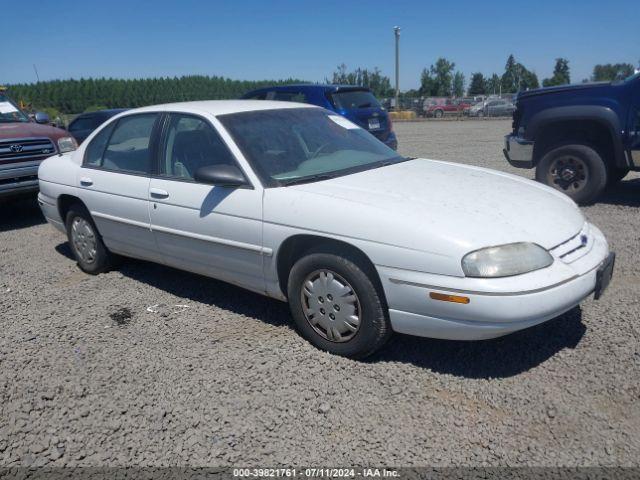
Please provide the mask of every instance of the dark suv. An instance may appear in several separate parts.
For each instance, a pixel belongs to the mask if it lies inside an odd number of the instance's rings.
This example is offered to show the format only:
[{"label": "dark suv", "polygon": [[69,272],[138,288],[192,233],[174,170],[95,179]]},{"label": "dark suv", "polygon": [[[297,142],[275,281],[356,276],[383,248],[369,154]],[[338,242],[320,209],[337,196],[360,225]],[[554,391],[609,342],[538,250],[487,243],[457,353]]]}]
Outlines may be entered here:
[{"label": "dark suv", "polygon": [[310,85],[296,85],[276,86],[255,90],[247,93],[241,98],[246,99],[275,100],[289,101],[314,104],[335,112],[345,117],[365,129],[388,146],[397,150],[397,139],[392,127],[392,122],[387,112],[380,104],[370,89],[358,86],[340,85]]},{"label": "dark suv", "polygon": [[511,165],[522,168],[536,168],[536,179],[565,193],[579,203],[590,203],[608,186],[617,183],[631,170],[640,171],[640,72],[622,81],[590,84],[571,85],[538,89],[519,94],[513,118],[512,133],[506,136],[504,154]]}]

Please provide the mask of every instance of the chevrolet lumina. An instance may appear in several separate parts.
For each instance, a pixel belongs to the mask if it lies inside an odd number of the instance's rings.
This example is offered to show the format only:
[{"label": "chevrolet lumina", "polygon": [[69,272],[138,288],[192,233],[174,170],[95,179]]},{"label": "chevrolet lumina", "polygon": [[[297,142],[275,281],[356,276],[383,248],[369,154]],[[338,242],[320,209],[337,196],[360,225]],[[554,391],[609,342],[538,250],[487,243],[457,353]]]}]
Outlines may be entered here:
[{"label": "chevrolet lumina", "polygon": [[572,308],[592,293],[599,297],[611,278],[614,258],[601,231],[586,220],[572,200],[549,187],[519,177],[460,164],[403,157],[346,118],[316,106],[284,102],[240,100],[180,103],[130,110],[111,119],[88,137],[78,150],[49,158],[39,168],[39,202],[48,222],[67,235],[80,269],[93,275],[109,269],[116,255],[138,258],[213,277],[289,303],[294,321],[301,335],[320,348],[344,356],[363,357],[379,349],[393,332],[438,338],[472,340],[496,337],[544,322]]}]

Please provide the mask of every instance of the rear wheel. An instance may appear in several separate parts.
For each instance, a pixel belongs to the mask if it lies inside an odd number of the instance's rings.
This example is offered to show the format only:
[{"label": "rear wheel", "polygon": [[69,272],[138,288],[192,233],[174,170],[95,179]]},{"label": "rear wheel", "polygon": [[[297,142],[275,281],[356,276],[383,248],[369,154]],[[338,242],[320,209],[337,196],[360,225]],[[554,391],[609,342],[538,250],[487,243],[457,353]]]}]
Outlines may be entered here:
[{"label": "rear wheel", "polygon": [[378,350],[390,337],[391,331],[387,310],[381,293],[362,262],[347,253],[318,252],[311,252],[296,262],[290,273],[288,284],[288,294],[291,311],[297,328],[301,335],[317,347],[338,355],[354,358],[363,358]]},{"label": "rear wheel", "polygon": [[540,161],[536,169],[536,179],[566,194],[578,203],[585,204],[593,202],[602,192],[607,184],[608,173],[605,162],[596,150],[586,145],[563,145],[547,152]]},{"label": "rear wheel", "polygon": [[443,116],[443,111],[441,110],[436,110],[434,113],[435,118],[442,118]]},{"label": "rear wheel", "polygon": [[100,236],[91,216],[84,206],[77,204],[71,207],[68,212],[66,218],[66,225],[69,243],[78,265],[85,272],[91,274],[97,274],[105,271],[113,266],[115,259],[114,255],[110,253],[104,244]]}]

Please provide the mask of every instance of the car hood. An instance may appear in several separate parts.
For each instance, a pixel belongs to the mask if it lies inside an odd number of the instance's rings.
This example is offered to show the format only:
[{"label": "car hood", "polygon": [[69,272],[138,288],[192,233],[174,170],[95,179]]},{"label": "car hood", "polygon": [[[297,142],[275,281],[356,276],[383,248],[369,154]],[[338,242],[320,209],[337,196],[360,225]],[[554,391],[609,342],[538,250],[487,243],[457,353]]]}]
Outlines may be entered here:
[{"label": "car hood", "polygon": [[520,92],[518,95],[518,100],[536,96],[575,91],[578,92],[596,91],[609,88],[611,86],[611,82],[593,82],[591,83],[575,84],[546,87]]},{"label": "car hood", "polygon": [[55,140],[68,135],[67,131],[48,125],[40,124],[33,122],[15,122],[13,123],[0,123],[0,140],[11,139],[15,139],[35,137],[46,137]]},{"label": "car hood", "polygon": [[564,195],[548,187],[521,177],[477,167],[425,159],[417,159],[314,183],[266,190],[265,199],[265,221],[284,224],[314,231],[446,256],[460,258],[469,252],[484,247],[524,241],[536,243],[547,249],[551,249],[578,233],[584,225],[584,217],[574,202]]}]

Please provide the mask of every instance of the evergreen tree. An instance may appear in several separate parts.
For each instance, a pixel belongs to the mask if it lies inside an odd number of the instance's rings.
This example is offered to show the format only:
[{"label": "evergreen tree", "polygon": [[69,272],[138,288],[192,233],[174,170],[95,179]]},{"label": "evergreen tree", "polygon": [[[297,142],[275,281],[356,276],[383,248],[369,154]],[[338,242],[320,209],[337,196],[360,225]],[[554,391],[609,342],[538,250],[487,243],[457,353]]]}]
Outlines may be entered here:
[{"label": "evergreen tree", "polygon": [[472,74],[471,80],[469,88],[468,94],[472,96],[477,95],[481,95],[486,93],[486,81],[482,73],[478,72]]},{"label": "evergreen tree", "polygon": [[569,60],[562,58],[557,58],[552,78],[547,78],[543,80],[543,86],[547,87],[550,86],[554,86],[568,84],[570,83],[570,77]]}]

